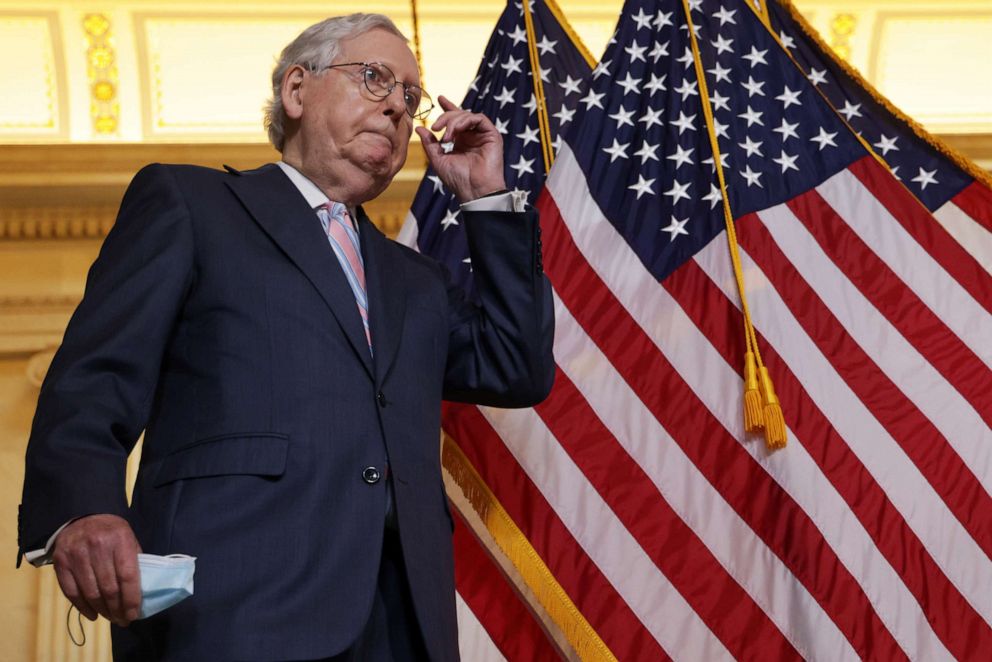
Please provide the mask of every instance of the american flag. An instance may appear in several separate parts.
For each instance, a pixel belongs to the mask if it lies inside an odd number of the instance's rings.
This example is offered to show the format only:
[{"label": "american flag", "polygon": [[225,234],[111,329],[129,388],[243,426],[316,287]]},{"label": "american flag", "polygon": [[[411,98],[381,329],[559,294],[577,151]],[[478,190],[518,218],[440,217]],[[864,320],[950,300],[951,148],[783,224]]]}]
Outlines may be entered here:
[{"label": "american flag", "polygon": [[[599,639],[617,659],[987,659],[992,647],[992,293],[988,245],[949,231],[920,203],[946,172],[920,176],[919,191],[903,186],[851,131],[842,102],[828,103],[745,0],[630,0],[601,62],[563,109],[573,113],[537,208],[541,210],[546,270],[555,288],[557,381],[549,400],[532,410],[446,407],[445,425]],[[743,325],[714,169],[723,168],[741,251],[746,291],[763,355],[782,403],[791,443],[776,453],[742,429]],[[704,72],[713,121],[707,122],[696,60]],[[980,199],[965,215],[977,221],[990,211]],[[718,135],[720,159],[710,152],[709,128]],[[946,189],[955,201],[972,183]],[[917,173],[902,168],[896,174],[910,184]],[[881,138],[855,125],[869,144]]]},{"label": "american flag", "polygon": [[[454,536],[459,639],[463,659],[479,662],[490,660],[541,660],[557,658],[556,648],[530,610],[541,605],[521,599],[522,578],[514,585],[505,575],[507,564],[512,567],[513,560],[502,557],[501,548],[520,544],[488,531],[474,531],[459,517]],[[505,176],[509,187],[524,193],[533,205],[548,173],[542,155],[537,96],[533,80],[526,23],[521,2],[510,2],[500,17],[462,106],[489,116],[503,136],[505,152]],[[569,125],[573,111],[560,111],[567,105],[574,107],[581,86],[592,70],[592,60],[552,0],[530,0],[533,31],[530,39],[537,54],[551,137],[558,147],[558,130]],[[440,260],[448,268],[454,280],[471,293],[473,289],[471,266],[457,199],[447,191],[434,171],[429,168],[418,190],[398,240]],[[471,448],[484,441],[472,427],[445,443],[455,443],[478,460]],[[459,409],[445,412],[444,427],[453,433]],[[458,471],[451,464],[451,453],[445,453],[445,469]],[[455,508],[471,508],[465,500],[454,499]],[[464,455],[459,461],[470,463]]]},{"label": "american flag", "polygon": [[[973,164],[966,162],[891,105],[855,72],[825,49],[813,30],[787,0],[772,0],[768,5],[771,26],[813,83],[843,115],[850,126],[870,143],[874,151],[886,161],[897,178],[924,204],[950,236],[940,239],[945,242],[956,241],[988,271],[992,272],[992,178]],[[954,264],[944,267],[953,272]]]}]

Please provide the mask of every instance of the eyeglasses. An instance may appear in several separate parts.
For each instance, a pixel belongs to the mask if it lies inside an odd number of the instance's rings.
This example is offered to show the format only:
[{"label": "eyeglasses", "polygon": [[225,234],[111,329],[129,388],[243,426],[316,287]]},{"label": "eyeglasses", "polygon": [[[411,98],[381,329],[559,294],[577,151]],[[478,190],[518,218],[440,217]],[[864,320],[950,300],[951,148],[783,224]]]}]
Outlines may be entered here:
[{"label": "eyeglasses", "polygon": [[362,78],[365,86],[372,95],[380,99],[384,99],[389,96],[398,85],[402,85],[403,91],[403,96],[406,112],[411,118],[422,119],[427,117],[434,106],[431,97],[418,86],[398,82],[394,73],[385,65],[380,63],[354,62],[329,65],[318,70],[311,66],[311,71],[318,73],[328,69],[351,66],[362,66]]}]

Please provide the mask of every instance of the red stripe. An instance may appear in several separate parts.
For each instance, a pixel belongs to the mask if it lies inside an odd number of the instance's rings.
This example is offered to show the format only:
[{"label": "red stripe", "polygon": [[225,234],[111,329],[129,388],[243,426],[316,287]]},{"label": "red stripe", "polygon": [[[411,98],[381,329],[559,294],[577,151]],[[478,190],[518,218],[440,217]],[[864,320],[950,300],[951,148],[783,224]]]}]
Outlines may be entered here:
[{"label": "red stripe", "polygon": [[992,425],[992,372],[971,349],[954,334],[919,298],[828,204],[815,189],[788,201],[787,205],[815,239],[824,252],[871,303],[930,364],[969,402],[987,424]]},{"label": "red stripe", "polygon": [[871,193],[921,246],[925,246],[927,251],[955,281],[988,311],[992,314],[992,280],[982,267],[932,216],[925,207],[880,164],[869,156],[852,164],[849,169]]},{"label": "red stripe", "polygon": [[992,190],[980,182],[975,181],[950,200],[966,214],[987,230],[992,232]]},{"label": "red stripe", "polygon": [[741,244],[770,280],[798,322],[849,387],[900,446],[987,555],[992,559],[992,501],[972,472],[937,429],[878,367],[847,332],[815,292],[811,289],[777,246],[771,236],[754,214],[738,220],[738,234]]},{"label": "red stripe", "polygon": [[571,237],[549,195],[544,194],[538,201],[544,232],[545,264],[557,291],[581,325],[698,468],[729,503],[817,600],[859,654],[887,659],[905,659],[904,653],[883,625],[861,588],[839,560],[809,517],[720,424],[654,346],[652,341],[634,324],[616,324],[624,309],[588,266]]},{"label": "red stripe", "polygon": [[559,369],[552,396],[535,409],[577,465],[659,569],[664,573],[697,614],[703,619],[736,659],[767,658],[777,660],[802,658],[762,610],[728,573],[703,543],[666,502],[645,472],[620,444],[595,413],[569,378]]},{"label": "red stripe", "polygon": [[[916,598],[935,633],[953,654],[965,660],[973,650],[992,650],[992,633],[988,625],[951,583],[933,560],[902,516],[886,497],[883,490],[809,397],[796,376],[762,338],[763,358],[772,374],[788,425],[850,507],[883,554]],[[739,313],[703,274],[692,275],[699,267],[687,264],[679,269],[685,273],[665,284],[677,293],[677,299],[725,357],[737,359],[740,349],[727,347],[720,328],[712,328],[712,318],[720,320],[729,315],[733,326],[742,324]],[[770,237],[755,237],[764,228],[757,222],[750,223],[738,221],[738,235],[749,254],[762,266],[751,243],[771,244]],[[822,308],[819,319],[813,314],[808,321],[819,329],[829,325],[830,312]],[[838,349],[832,363],[845,362],[847,351],[859,351],[845,344],[844,349]],[[867,361],[850,360],[852,370],[864,374]],[[877,403],[881,410],[899,406],[879,396]],[[841,341],[834,334],[819,346]],[[695,285],[681,284],[680,277],[697,281]],[[694,299],[702,299],[703,309],[694,309]],[[776,283],[791,276],[774,277],[766,273]],[[791,279],[801,281],[798,274],[792,273]],[[924,439],[925,444],[935,443],[933,439]],[[785,261],[780,252],[775,260]],[[817,296],[809,292],[811,300]]]},{"label": "red stripe", "polygon": [[521,468],[502,440],[476,407],[445,402],[443,420],[445,430],[452,436],[513,520],[525,535],[569,597],[611,651],[620,659],[667,660],[668,656],[595,564],[588,557],[540,492]]},{"label": "red stripe", "polygon": [[495,645],[507,660],[557,660],[561,659],[556,647],[552,644],[528,607],[522,600],[502,572],[465,523],[457,517],[453,540],[455,559],[455,578],[457,591],[487,632]]}]

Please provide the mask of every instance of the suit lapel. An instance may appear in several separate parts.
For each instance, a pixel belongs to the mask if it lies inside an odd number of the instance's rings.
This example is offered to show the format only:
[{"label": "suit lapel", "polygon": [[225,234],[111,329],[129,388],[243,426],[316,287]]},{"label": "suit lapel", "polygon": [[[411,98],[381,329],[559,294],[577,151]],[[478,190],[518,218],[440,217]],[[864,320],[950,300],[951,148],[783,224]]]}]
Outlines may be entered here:
[{"label": "suit lapel", "polygon": [[374,367],[376,384],[381,385],[395,361],[403,328],[406,297],[406,278],[396,270],[402,267],[403,261],[398,253],[399,249],[374,226],[360,207],[358,216],[369,303],[370,330],[375,356]]},{"label": "suit lapel", "polygon": [[[227,181],[228,186],[241,201],[251,216],[313,284],[330,309],[369,375],[373,377],[373,364],[354,295],[313,210],[309,207],[297,188],[276,165],[270,164],[257,170],[244,173]],[[363,228],[363,235],[372,233]],[[373,340],[377,337],[373,326]]]}]

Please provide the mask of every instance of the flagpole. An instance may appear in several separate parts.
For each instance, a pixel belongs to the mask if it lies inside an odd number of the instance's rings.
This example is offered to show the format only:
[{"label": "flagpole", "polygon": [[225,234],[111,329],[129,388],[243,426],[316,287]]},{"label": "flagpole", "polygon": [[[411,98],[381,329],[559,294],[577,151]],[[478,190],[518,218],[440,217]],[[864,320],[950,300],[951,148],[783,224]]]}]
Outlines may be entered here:
[{"label": "flagpole", "polygon": [[702,103],[702,108],[713,155],[714,165],[722,196],[724,217],[731,260],[740,297],[745,329],[745,371],[744,416],[745,430],[751,433],[763,428],[767,448],[773,450],[784,447],[787,442],[787,435],[780,404],[769,374],[762,360],[747,300],[734,219],[731,211],[718,140],[714,127],[713,114],[705,78],[701,54],[696,37],[688,0],[682,0]]}]

